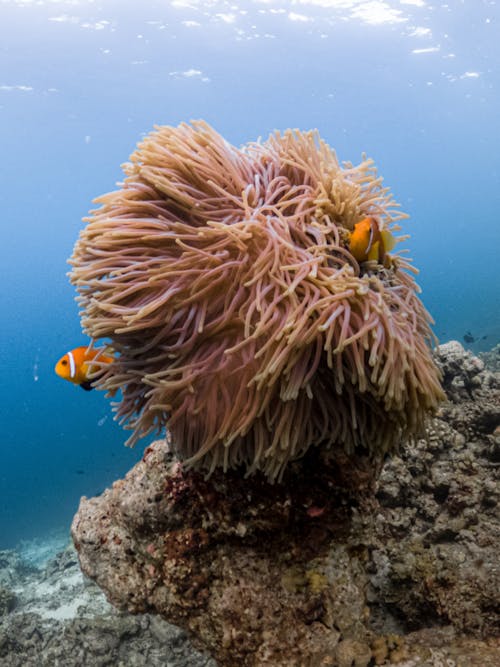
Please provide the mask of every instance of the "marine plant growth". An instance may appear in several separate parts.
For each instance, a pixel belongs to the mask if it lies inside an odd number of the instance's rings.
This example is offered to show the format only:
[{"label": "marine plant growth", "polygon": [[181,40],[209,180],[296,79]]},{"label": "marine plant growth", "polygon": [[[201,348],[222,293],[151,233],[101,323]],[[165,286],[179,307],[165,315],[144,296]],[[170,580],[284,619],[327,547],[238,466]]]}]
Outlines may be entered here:
[{"label": "marine plant growth", "polygon": [[116,354],[95,383],[120,399],[114,406],[119,420],[134,431],[128,444],[153,431],[167,429],[173,450],[183,459],[207,471],[241,465],[250,473],[261,469],[269,479],[279,478],[289,461],[301,457],[310,446],[381,454],[395,449],[402,438],[420,432],[426,415],[442,398],[439,376],[431,355],[431,319],[418,297],[413,266],[402,254],[370,253],[366,261],[358,261],[349,244],[357,224],[368,217],[373,221],[365,229],[391,235],[405,217],[378,176],[372,161],[364,158],[360,165],[340,164],[331,148],[314,132],[286,131],[237,149],[202,121],[175,127],[159,127],[141,142],[124,168],[126,178],[117,190],[100,197],[78,240],[71,261],[71,280],[78,290],[83,330],[96,342],[109,340]]}]

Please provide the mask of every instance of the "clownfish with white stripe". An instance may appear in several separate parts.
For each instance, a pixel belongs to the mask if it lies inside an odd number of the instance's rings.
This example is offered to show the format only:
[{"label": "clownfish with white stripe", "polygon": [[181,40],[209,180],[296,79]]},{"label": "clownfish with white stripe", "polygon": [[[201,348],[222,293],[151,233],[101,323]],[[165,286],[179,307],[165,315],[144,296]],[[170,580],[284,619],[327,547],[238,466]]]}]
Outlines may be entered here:
[{"label": "clownfish with white stripe", "polygon": [[[57,363],[55,367],[55,373],[60,377],[78,386],[87,391],[91,390],[95,381],[98,377],[96,374],[102,366],[100,365],[110,363],[115,359],[103,353],[103,348],[99,349],[88,348],[88,346],[80,346],[66,353]],[[92,363],[94,360],[100,363]]]},{"label": "clownfish with white stripe", "polygon": [[354,225],[354,230],[351,232],[349,240],[349,250],[358,262],[364,262],[369,260],[373,260],[385,266],[388,253],[395,247],[396,240],[390,231],[386,230],[381,230],[377,221],[372,217],[366,217]]}]

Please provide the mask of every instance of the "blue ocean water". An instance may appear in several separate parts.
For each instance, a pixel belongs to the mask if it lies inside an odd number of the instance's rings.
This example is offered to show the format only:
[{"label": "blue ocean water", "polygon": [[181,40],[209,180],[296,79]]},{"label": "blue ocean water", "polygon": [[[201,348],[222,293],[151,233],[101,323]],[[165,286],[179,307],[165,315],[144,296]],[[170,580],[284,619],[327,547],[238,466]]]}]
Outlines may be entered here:
[{"label": "blue ocean water", "polygon": [[500,195],[500,40],[500,9],[495,0],[452,0],[448,3],[423,0],[257,0],[253,1],[141,0],[0,0],[0,225],[2,245],[0,430],[0,549],[69,524],[81,495],[93,496],[127,470],[143,454],[141,444],[133,451],[122,446],[127,434],[113,421],[109,402],[99,392],[84,392],[54,376],[53,365],[65,351],[88,341],[81,333],[74,292],[67,280],[67,261],[93,197],[113,189],[121,177],[120,164],[127,160],[137,141],[156,124],[173,124],[202,117],[236,145],[287,127],[317,128],[342,159],[358,163],[363,152],[374,158],[385,181],[410,217],[404,228],[411,236],[408,246],[417,266],[425,304],[437,320],[435,330],[441,340],[461,339],[467,330],[480,340],[471,346],[476,351],[492,347],[500,338],[498,259]]}]

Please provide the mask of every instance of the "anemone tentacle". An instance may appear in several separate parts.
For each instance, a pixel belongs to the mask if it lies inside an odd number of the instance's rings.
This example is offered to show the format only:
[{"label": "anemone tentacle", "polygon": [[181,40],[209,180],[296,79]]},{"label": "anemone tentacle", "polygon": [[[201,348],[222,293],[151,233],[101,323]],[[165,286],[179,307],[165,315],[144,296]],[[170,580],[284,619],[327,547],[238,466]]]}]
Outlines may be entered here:
[{"label": "anemone tentacle", "polygon": [[420,432],[427,413],[444,397],[430,348],[432,319],[421,303],[410,262],[396,254],[389,267],[370,262],[360,265],[349,251],[348,237],[358,219],[374,215],[384,230],[398,229],[397,222],[405,218],[369,160],[342,166],[329,146],[314,132],[287,131],[237,149],[202,121],[173,127],[159,127],[142,141],[124,168],[126,177],[120,188],[95,200],[101,206],[91,213],[73,252],[71,279],[78,291],[83,330],[94,340],[108,339],[118,354],[98,382],[99,387],[122,397],[115,406],[117,418],[133,431],[129,445],[151,432],[167,428],[173,448],[182,459],[207,471],[243,465],[250,472],[261,470],[272,480],[280,476],[289,461],[296,459],[312,446],[378,453],[394,450],[402,438]]}]

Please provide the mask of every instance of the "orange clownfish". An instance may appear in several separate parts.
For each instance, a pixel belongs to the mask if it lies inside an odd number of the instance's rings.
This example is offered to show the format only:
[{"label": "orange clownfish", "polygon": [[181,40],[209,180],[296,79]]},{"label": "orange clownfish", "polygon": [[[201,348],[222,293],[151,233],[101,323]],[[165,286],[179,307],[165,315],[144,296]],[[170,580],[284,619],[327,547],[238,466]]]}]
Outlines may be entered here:
[{"label": "orange clownfish", "polygon": [[114,359],[110,356],[102,354],[102,349],[90,349],[86,346],[80,346],[66,353],[57,363],[55,367],[55,373],[62,378],[79,386],[88,391],[93,388],[93,383],[96,379],[95,372],[99,370],[100,365],[91,363],[94,359],[99,362],[104,363],[111,363]]},{"label": "orange clownfish", "polygon": [[363,262],[369,260],[374,260],[383,265],[387,253],[392,250],[396,242],[395,238],[389,230],[380,230],[378,222],[373,217],[366,217],[354,225],[354,230],[351,232],[349,240],[349,250],[358,262]]}]

